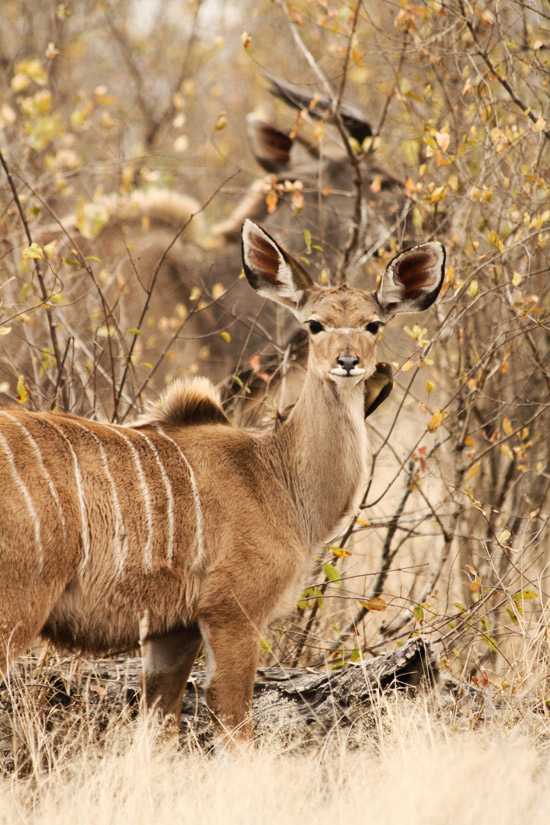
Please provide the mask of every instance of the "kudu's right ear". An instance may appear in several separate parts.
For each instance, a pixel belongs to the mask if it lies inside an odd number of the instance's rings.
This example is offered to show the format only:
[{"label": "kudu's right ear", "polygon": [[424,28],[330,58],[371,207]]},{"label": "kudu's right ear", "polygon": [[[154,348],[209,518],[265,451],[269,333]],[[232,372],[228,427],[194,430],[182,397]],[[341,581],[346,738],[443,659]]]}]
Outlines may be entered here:
[{"label": "kudu's right ear", "polygon": [[444,278],[446,253],[443,244],[434,241],[421,244],[401,252],[390,261],[383,276],[375,296],[378,304],[387,317],[402,312],[413,312],[425,310],[434,302],[440,291]]},{"label": "kudu's right ear", "polygon": [[294,310],[299,306],[306,291],[315,285],[306,270],[280,246],[276,242],[267,232],[250,220],[245,220],[242,230],[242,257],[245,274],[250,285],[261,295]]}]

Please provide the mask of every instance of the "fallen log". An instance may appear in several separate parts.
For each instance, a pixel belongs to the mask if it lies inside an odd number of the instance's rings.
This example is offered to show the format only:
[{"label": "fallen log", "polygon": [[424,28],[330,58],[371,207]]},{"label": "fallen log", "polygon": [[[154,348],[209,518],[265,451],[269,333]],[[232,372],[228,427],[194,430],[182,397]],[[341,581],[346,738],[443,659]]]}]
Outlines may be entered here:
[{"label": "fallen log", "polygon": [[[326,729],[351,723],[361,711],[368,708],[378,695],[395,691],[404,691],[413,695],[421,687],[433,687],[439,674],[436,658],[430,643],[421,638],[415,638],[397,650],[332,671],[279,667],[259,667],[254,690],[253,715],[259,728],[284,717],[293,723],[313,724]],[[45,692],[40,701],[52,706],[67,708],[85,703],[89,706],[105,705],[112,714],[126,706],[133,714],[139,708],[141,693],[141,663],[138,657],[117,658],[80,661],[77,667],[49,666],[48,674],[34,672],[26,665],[26,676],[22,672],[19,678],[29,687],[35,679]],[[192,731],[200,741],[208,740],[213,728],[203,697],[204,671],[194,670],[189,680],[183,697],[182,726]],[[64,660],[68,666],[72,660]]]}]

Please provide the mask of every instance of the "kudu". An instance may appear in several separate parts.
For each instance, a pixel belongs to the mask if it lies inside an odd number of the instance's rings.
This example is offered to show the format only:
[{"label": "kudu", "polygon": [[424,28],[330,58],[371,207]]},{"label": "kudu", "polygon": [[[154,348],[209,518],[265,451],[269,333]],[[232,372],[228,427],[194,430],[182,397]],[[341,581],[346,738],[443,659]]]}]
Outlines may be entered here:
[{"label": "kudu", "polygon": [[205,378],[171,386],[147,418],[129,426],[107,425],[62,413],[2,410],[0,418],[0,672],[39,635],[68,646],[96,651],[128,650],[141,642],[146,703],[178,718],[182,691],[202,640],[208,659],[207,702],[221,724],[245,737],[250,734],[249,712],[261,634],[271,619],[292,609],[304,584],[313,550],[338,534],[345,519],[357,507],[368,476],[368,436],[364,418],[365,393],[376,366],[377,330],[396,313],[426,309],[435,299],[443,281],[445,253],[439,242],[426,243],[397,255],[387,267],[375,295],[346,285],[329,288],[315,285],[304,268],[259,226],[246,220],[242,235],[244,269],[249,283],[260,295],[285,307],[308,332],[311,348],[302,394],[289,417],[270,431],[236,429],[226,420],[214,388]]}]

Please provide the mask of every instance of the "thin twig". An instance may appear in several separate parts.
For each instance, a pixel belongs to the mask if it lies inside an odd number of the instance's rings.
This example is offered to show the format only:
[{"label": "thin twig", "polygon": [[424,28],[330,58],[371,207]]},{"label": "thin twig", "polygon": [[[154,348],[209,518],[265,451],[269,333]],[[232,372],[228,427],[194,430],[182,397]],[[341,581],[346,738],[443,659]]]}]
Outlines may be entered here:
[{"label": "thin twig", "polygon": [[[33,258],[33,265],[47,317],[49,332],[57,368],[56,391],[60,385],[64,409],[68,410],[68,394],[63,375],[64,361],[61,355],[56,323],[52,309],[49,303],[49,297],[44,278],[38,259]],[[31,232],[8,164],[0,149],[0,161],[8,182],[29,246],[33,243]]]}]

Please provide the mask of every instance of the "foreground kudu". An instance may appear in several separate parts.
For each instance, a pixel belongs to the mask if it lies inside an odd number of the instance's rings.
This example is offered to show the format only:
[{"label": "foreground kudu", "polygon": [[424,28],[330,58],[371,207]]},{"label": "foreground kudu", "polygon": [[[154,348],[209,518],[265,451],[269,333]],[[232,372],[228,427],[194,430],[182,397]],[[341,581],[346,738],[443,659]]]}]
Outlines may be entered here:
[{"label": "foreground kudu", "polygon": [[210,666],[206,699],[221,723],[246,735],[260,636],[271,619],[292,609],[303,586],[313,550],[338,534],[344,519],[356,509],[368,476],[368,437],[364,420],[365,386],[375,369],[376,332],[394,313],[426,309],[435,299],[442,284],[445,253],[440,243],[425,243],[399,255],[389,264],[375,295],[348,287],[322,288],[261,228],[247,220],[243,229],[243,260],[248,283],[262,295],[289,308],[311,337],[308,369],[301,397],[288,419],[273,430],[262,432],[233,428],[226,420],[212,385],[204,379],[170,388],[148,419],[127,427],[103,424],[60,413],[0,411],[0,672],[40,634],[61,644],[93,651],[127,650],[142,642],[146,702],[178,717],[182,691],[202,640]]}]

